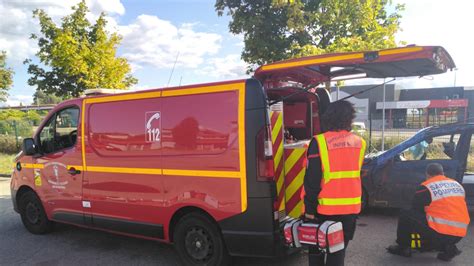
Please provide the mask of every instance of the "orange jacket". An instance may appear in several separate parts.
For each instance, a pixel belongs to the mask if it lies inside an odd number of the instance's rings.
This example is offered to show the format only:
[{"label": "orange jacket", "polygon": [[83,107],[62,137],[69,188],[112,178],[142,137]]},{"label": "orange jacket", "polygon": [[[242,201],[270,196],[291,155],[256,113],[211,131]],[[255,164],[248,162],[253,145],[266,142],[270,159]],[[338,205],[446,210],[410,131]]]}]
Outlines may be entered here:
[{"label": "orange jacket", "polygon": [[422,183],[430,192],[431,196],[431,203],[425,209],[427,220],[429,227],[439,233],[447,235],[463,237],[467,234],[467,230],[470,220],[465,200],[465,192],[462,186],[454,180],[441,175],[433,177]]},{"label": "orange jacket", "polygon": [[[336,132],[332,131],[314,136],[318,144],[322,168],[323,177],[321,181],[321,190],[318,196],[318,202],[317,213],[325,215],[335,215],[356,214],[360,213],[361,205],[361,188],[360,173],[365,151],[365,141],[359,137],[347,131],[340,131]],[[303,188],[301,197],[304,198],[305,193]]]}]

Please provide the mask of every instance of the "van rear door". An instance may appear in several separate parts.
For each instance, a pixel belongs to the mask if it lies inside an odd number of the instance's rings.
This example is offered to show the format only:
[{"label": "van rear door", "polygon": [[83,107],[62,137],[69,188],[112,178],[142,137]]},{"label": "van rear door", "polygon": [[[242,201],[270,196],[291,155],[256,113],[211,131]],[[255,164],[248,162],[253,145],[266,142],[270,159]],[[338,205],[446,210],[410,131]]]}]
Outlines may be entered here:
[{"label": "van rear door", "polygon": [[311,56],[277,62],[261,66],[255,71],[255,77],[263,83],[265,87],[269,87],[276,83],[284,81],[290,81],[299,83],[304,85],[317,84],[337,78],[339,79],[348,78],[375,78],[398,77],[423,76],[443,73],[450,69],[455,68],[455,64],[445,49],[439,46],[408,46],[405,47],[375,51],[330,54]]},{"label": "van rear door", "polygon": [[[398,48],[376,51],[341,53],[319,55],[281,61],[261,66],[255,71],[255,76],[264,86],[267,95],[272,105],[282,101],[284,107],[283,113],[284,121],[283,126],[285,134],[284,143],[284,150],[285,200],[286,210],[289,215],[295,217],[299,216],[302,203],[298,193],[302,187],[305,168],[303,164],[305,145],[313,135],[320,133],[319,117],[328,102],[322,101],[325,97],[326,90],[322,88],[314,89],[318,85],[329,81],[360,78],[375,78],[421,76],[443,73],[455,67],[454,62],[444,48],[437,46],[409,46]],[[287,132],[290,141],[285,143]]]}]

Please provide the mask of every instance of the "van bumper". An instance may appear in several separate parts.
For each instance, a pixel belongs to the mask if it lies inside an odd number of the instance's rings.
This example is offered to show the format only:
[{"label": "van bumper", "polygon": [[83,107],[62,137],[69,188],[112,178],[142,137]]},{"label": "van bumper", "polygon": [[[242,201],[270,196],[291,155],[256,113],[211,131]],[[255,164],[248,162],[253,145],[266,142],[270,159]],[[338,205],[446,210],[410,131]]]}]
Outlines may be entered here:
[{"label": "van bumper", "polygon": [[230,255],[235,256],[262,257],[280,257],[292,253],[295,249],[288,248],[285,244],[283,229],[284,223],[274,220],[273,207],[274,199],[270,197],[266,198],[252,198],[248,197],[248,207],[245,212],[219,222],[222,234],[228,251]]}]

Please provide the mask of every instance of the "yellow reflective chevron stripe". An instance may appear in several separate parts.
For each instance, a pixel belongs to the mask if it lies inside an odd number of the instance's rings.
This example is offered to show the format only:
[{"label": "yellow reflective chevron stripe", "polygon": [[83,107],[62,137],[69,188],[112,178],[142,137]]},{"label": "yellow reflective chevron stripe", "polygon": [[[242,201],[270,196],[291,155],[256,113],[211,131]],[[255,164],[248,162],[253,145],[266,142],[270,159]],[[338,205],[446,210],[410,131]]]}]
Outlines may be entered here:
[{"label": "yellow reflective chevron stripe", "polygon": [[302,149],[297,148],[299,149],[294,149],[289,156],[285,159],[285,163],[284,168],[285,166],[285,171],[288,173],[293,167],[297,162],[300,157],[306,152],[306,149],[300,148]]},{"label": "yellow reflective chevron stripe", "polygon": [[287,198],[290,199],[302,186],[304,181],[304,177],[306,169],[303,167],[301,170],[288,186],[287,185],[286,192]]},{"label": "yellow reflective chevron stripe", "polygon": [[283,157],[284,148],[283,143],[280,143],[280,144],[275,154],[274,161],[275,171],[276,169],[279,165]]},{"label": "yellow reflective chevron stripe", "polygon": [[303,202],[301,199],[294,208],[291,211],[290,210],[288,215],[291,217],[299,217],[301,215],[302,205],[303,207]]},{"label": "yellow reflective chevron stripe", "polygon": [[319,198],[318,201],[320,205],[348,205],[361,204],[361,197],[356,197],[354,198]]},{"label": "yellow reflective chevron stripe", "polygon": [[274,158],[274,172],[277,178],[276,180],[277,190],[277,197],[276,204],[279,211],[283,211],[285,209],[284,186],[284,162],[283,158],[284,156],[283,133],[283,113],[280,111],[271,111],[270,114],[271,127],[272,129],[271,134],[272,144],[272,148],[275,153]]},{"label": "yellow reflective chevron stripe", "polygon": [[277,139],[278,134],[281,134],[282,122],[282,117],[283,117],[280,112],[277,118],[277,120],[273,128],[272,129],[272,143],[275,143],[276,137]]}]

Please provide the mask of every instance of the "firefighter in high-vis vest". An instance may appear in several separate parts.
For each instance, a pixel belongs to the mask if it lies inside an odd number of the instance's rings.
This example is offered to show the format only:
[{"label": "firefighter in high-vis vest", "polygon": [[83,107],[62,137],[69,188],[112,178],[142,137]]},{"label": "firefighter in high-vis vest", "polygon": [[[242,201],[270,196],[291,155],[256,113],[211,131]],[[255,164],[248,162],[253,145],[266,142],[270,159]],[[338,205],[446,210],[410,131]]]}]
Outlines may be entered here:
[{"label": "firefighter in high-vis vest", "polygon": [[[362,192],[360,176],[361,167],[363,162],[366,145],[364,140],[351,132],[351,126],[356,113],[352,104],[347,101],[337,101],[329,105],[321,118],[324,133],[314,136],[308,147],[307,156],[307,167],[304,179],[304,184],[302,195],[304,202],[304,218],[318,223],[328,220],[342,222],[345,242],[345,248],[353,237],[356,225],[356,219],[361,210],[361,202]],[[345,249],[334,253],[323,254],[316,247],[310,246],[309,251],[309,265],[344,265]]]},{"label": "firefighter in high-vis vest", "polygon": [[[414,196],[411,209],[401,211],[398,223],[396,245],[389,246],[386,250],[390,253],[407,257],[411,257],[411,248],[423,248],[423,245],[427,245],[431,248],[439,251],[437,258],[444,261],[449,261],[462,252],[455,245],[467,234],[467,230],[470,220],[468,211],[465,200],[465,192],[463,186],[456,181],[445,176],[442,165],[435,163],[427,165],[426,172],[427,179],[417,189]],[[413,240],[411,236],[417,236],[418,240]]]}]

